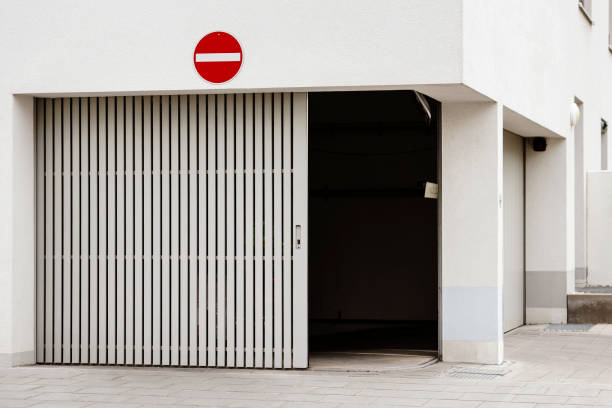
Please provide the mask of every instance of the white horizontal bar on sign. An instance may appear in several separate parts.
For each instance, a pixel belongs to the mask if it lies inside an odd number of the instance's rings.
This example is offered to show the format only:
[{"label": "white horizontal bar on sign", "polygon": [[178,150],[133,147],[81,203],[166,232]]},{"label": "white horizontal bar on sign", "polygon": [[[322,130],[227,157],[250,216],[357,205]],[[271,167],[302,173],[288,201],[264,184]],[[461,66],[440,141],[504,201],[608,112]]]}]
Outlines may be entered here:
[{"label": "white horizontal bar on sign", "polygon": [[197,53],[195,57],[196,62],[239,62],[241,59],[241,53]]}]

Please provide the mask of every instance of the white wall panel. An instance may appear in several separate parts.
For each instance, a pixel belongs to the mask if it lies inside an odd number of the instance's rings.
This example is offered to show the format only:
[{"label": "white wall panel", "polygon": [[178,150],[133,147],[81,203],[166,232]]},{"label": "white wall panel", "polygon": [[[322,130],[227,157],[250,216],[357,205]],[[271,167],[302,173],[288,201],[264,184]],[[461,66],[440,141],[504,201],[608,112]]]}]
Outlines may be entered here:
[{"label": "white wall panel", "polygon": [[89,363],[98,363],[99,351],[98,347],[99,341],[98,313],[99,301],[98,291],[99,287],[99,242],[98,238],[99,222],[99,158],[98,154],[99,138],[99,113],[98,98],[89,98],[89,161],[90,165],[89,180],[90,193],[89,206],[89,217],[90,229],[88,238],[90,244],[89,261],[90,275],[89,284],[89,301],[88,305],[89,315],[88,323],[89,339]]},{"label": "white wall panel", "polygon": [[116,102],[115,98],[107,98],[107,134],[106,138],[107,152],[107,174],[106,178],[107,184],[107,210],[106,214],[107,232],[107,241],[106,245],[107,251],[107,294],[106,298],[107,306],[107,339],[106,343],[107,357],[107,363],[112,364],[116,364],[117,360],[116,348],[117,312],[116,292],[117,286],[117,253],[116,249],[117,235],[117,199],[116,194],[117,190],[116,153],[116,134],[117,128],[116,113]]},{"label": "white wall panel", "polygon": [[125,177],[124,203],[125,225],[125,239],[124,243],[125,253],[125,269],[124,273],[125,279],[124,301],[125,305],[124,323],[125,339],[125,364],[135,364],[135,324],[134,326],[136,304],[135,303],[135,270],[136,266],[134,249],[135,245],[135,239],[134,235],[135,231],[134,208],[135,189],[134,164],[134,147],[135,143],[134,126],[134,97],[127,97],[125,100],[125,114],[124,129],[125,133],[124,144],[124,151],[125,165],[124,169]]},{"label": "white wall panel", "polygon": [[152,97],[144,97],[141,102],[142,106],[142,115],[141,136],[143,172],[140,176],[142,180],[143,190],[142,208],[143,246],[143,305],[143,364],[150,365],[153,359],[153,319],[152,315],[153,311],[153,261],[154,257],[153,252],[153,216],[152,205],[153,201],[152,192],[153,179],[152,156],[153,151],[152,148],[153,143],[152,138]]},{"label": "white wall panel", "polygon": [[133,273],[133,289],[134,303],[133,314],[134,350],[133,354],[134,364],[142,364],[143,360],[144,307],[144,258],[143,253],[144,245],[143,222],[143,144],[142,97],[136,97],[131,99],[133,104],[132,128],[134,145],[132,150],[133,166],[132,178],[134,185],[132,205],[133,227],[134,268]]},{"label": "white wall panel", "polygon": [[125,248],[126,244],[125,240],[127,227],[125,223],[125,208],[126,202],[125,198],[127,193],[125,189],[126,182],[125,161],[125,129],[124,125],[125,117],[125,98],[116,98],[115,102],[117,110],[116,119],[116,140],[115,144],[116,150],[117,168],[116,189],[117,199],[116,208],[117,212],[116,217],[117,231],[116,240],[116,254],[117,264],[116,275],[117,279],[116,294],[116,339],[117,345],[116,364],[124,364],[126,360],[126,328],[125,324],[126,310],[126,265],[127,261]]},{"label": "white wall panel", "polygon": [[98,308],[97,321],[98,325],[97,329],[98,345],[97,351],[98,355],[98,363],[103,364],[107,364],[107,349],[108,339],[107,335],[108,321],[107,317],[108,303],[108,287],[107,283],[108,273],[108,266],[107,251],[108,241],[107,237],[108,207],[108,192],[107,188],[108,168],[108,158],[107,154],[108,140],[108,127],[107,104],[108,98],[98,98],[98,162],[98,197],[97,202],[98,230]]},{"label": "white wall panel", "polygon": [[272,268],[273,300],[273,344],[274,368],[283,368],[283,352],[282,347],[283,325],[283,287],[282,264],[283,260],[282,247],[282,230],[283,226],[282,209],[282,169],[283,146],[282,143],[282,107],[281,94],[273,93],[272,110],[272,182],[273,191],[271,193],[273,200],[271,204],[272,209],[273,231]]},{"label": "white wall panel", "polygon": [[282,126],[283,130],[282,143],[282,149],[283,153],[282,162],[283,172],[281,173],[283,186],[281,195],[283,204],[283,209],[281,217],[283,224],[283,303],[283,367],[291,367],[293,363],[292,349],[293,321],[292,310],[293,300],[293,238],[294,234],[293,213],[292,186],[293,174],[292,170],[293,132],[293,95],[287,94],[282,94]]},{"label": "white wall panel", "polygon": [[308,117],[306,92],[292,95],[291,114],[291,156],[290,160],[292,183],[291,181],[292,220],[291,224],[294,228],[293,239],[292,280],[291,290],[292,294],[292,307],[291,314],[293,321],[291,337],[292,345],[292,367],[303,368],[308,367],[308,333],[307,329],[308,315],[307,293],[308,285],[308,194],[308,179],[307,158],[308,146],[307,141],[308,135],[307,126],[303,126]]},{"label": "white wall panel", "polygon": [[[39,360],[44,361],[45,349],[46,340],[44,336],[45,331],[44,326],[45,273],[46,269],[45,227],[44,223],[45,219],[45,189],[46,175],[45,146],[45,120],[38,120],[35,127],[36,137],[36,159],[39,169],[36,173],[36,228],[37,232],[36,239],[36,279],[37,283],[36,288],[36,313],[37,317],[36,326],[36,354]],[[36,100],[35,112],[36,118],[44,118],[45,100]]]},{"label": "white wall panel", "polygon": [[187,100],[187,117],[188,127],[187,148],[188,161],[187,165],[188,171],[187,193],[188,197],[187,210],[187,233],[188,239],[187,243],[188,261],[188,324],[187,328],[188,336],[188,365],[193,366],[197,365],[198,359],[198,300],[199,275],[198,240],[198,192],[198,141],[199,121],[197,100],[198,96],[189,96]]},{"label": "white wall panel", "polygon": [[216,294],[216,318],[217,366],[225,366],[225,348],[226,332],[225,334],[226,304],[225,290],[226,276],[227,251],[226,230],[227,226],[226,211],[226,179],[227,175],[226,168],[226,151],[225,114],[225,95],[215,95],[216,127],[215,126],[216,149],[216,218],[217,228],[216,279],[217,283]]},{"label": "white wall panel", "polygon": [[235,183],[236,175],[235,152],[235,95],[228,95],[225,102],[226,110],[226,121],[225,125],[226,137],[226,189],[225,193],[226,199],[226,278],[225,286],[226,298],[226,366],[231,367],[235,367],[235,351],[236,347],[235,336],[236,325],[235,324],[235,300],[236,284],[235,275],[236,255],[235,206]]},{"label": "white wall panel", "polygon": [[178,194],[177,198],[178,222],[178,286],[178,348],[179,353],[178,360],[180,365],[184,366],[188,365],[188,284],[188,226],[187,222],[189,197],[187,188],[188,166],[187,139],[188,138],[187,129],[188,125],[187,114],[188,109],[186,96],[178,96],[178,144],[177,148],[178,162]]},{"label": "white wall panel", "polygon": [[[80,319],[79,323],[80,343],[80,351],[78,361],[83,362],[89,361],[89,351],[90,334],[88,328],[89,322],[89,290],[90,280],[89,276],[90,268],[89,215],[90,210],[89,203],[90,188],[89,181],[89,174],[90,170],[89,155],[90,144],[89,137],[89,103],[88,98],[81,98],[79,107],[80,123],[80,157],[79,161],[80,173],[80,177],[79,184],[81,192],[79,199],[80,225],[79,252],[81,261],[80,264],[80,284],[79,290],[80,302]],[[49,100],[41,100],[46,103]],[[37,235],[41,234],[39,229]]]},{"label": "white wall panel", "polygon": [[198,231],[197,232],[197,241],[196,246],[198,255],[197,266],[197,296],[198,300],[197,311],[198,330],[197,337],[198,354],[197,361],[197,366],[206,366],[208,357],[207,352],[207,324],[208,320],[207,309],[207,295],[208,291],[207,272],[208,264],[207,257],[208,251],[207,211],[202,211],[207,208],[207,197],[208,193],[207,176],[207,97],[204,95],[198,95],[196,107],[197,113],[197,123],[196,148],[197,152],[196,165],[198,170],[197,175],[197,185],[196,206],[198,210],[196,217]]},{"label": "white wall panel", "polygon": [[160,336],[161,340],[161,365],[171,365],[169,352],[170,336],[170,298],[169,294],[170,284],[170,242],[169,217],[170,191],[169,187],[170,177],[169,144],[170,134],[169,119],[170,111],[169,104],[170,98],[164,95],[161,99],[161,113],[160,118],[161,138],[160,142],[161,178],[160,204],[161,212],[161,225],[160,229],[161,243],[161,286],[160,290],[161,294],[161,332]]},{"label": "white wall panel", "polygon": [[216,313],[216,300],[217,258],[217,219],[216,206],[217,202],[216,197],[217,192],[216,185],[217,177],[216,154],[216,143],[217,139],[216,130],[216,96],[210,94],[207,98],[207,165],[206,169],[208,190],[206,207],[207,211],[207,230],[208,234],[207,245],[207,285],[208,289],[207,298],[207,326],[208,348],[207,365],[212,366],[216,366],[216,350],[217,346],[216,331],[217,314]]},{"label": "white wall panel", "polygon": [[245,310],[246,278],[246,267],[245,222],[245,181],[246,177],[244,163],[245,165],[245,139],[246,135],[245,122],[245,114],[244,95],[235,95],[235,103],[235,189],[236,193],[235,198],[235,238],[236,242],[235,251],[236,258],[235,269],[235,280],[236,284],[235,297],[235,312],[236,324],[235,328],[236,360],[236,367],[245,367],[245,321],[246,317]]},{"label": "white wall panel", "polygon": [[179,203],[180,199],[179,182],[179,146],[180,140],[179,136],[178,109],[179,100],[177,96],[171,96],[169,101],[170,107],[169,127],[170,131],[169,145],[170,181],[169,209],[170,215],[169,241],[170,257],[170,270],[169,268],[170,281],[168,290],[170,302],[170,320],[169,324],[170,328],[170,365],[179,365],[179,345],[180,339],[179,324],[180,320],[179,315],[179,302],[180,298],[179,285],[180,266],[179,259],[179,233],[180,229],[179,220]]},{"label": "white wall panel", "polygon": [[52,362],[62,362],[62,353],[61,346],[63,342],[62,321],[62,312],[63,304],[62,300],[63,290],[62,284],[63,272],[63,260],[62,245],[63,241],[62,202],[63,204],[62,163],[63,149],[62,142],[61,99],[56,99],[53,101],[52,134],[53,139],[52,144],[53,151],[52,162],[53,179],[52,202],[52,219],[53,235],[52,246],[53,254],[52,277],[52,338],[53,342],[52,357]]},{"label": "white wall panel", "polygon": [[273,297],[272,274],[273,256],[272,252],[273,244],[273,209],[272,186],[272,160],[273,154],[272,149],[273,145],[272,123],[273,125],[271,94],[265,94],[263,97],[263,140],[262,144],[263,150],[263,218],[262,223],[264,228],[263,235],[263,283],[264,333],[264,351],[265,359],[264,363],[265,367],[273,367]]},{"label": "white wall panel", "polygon": [[263,274],[264,252],[263,224],[264,220],[263,196],[264,192],[263,187],[263,129],[263,94],[254,94],[253,119],[254,132],[253,151],[254,207],[253,206],[254,230],[254,324],[254,341],[255,367],[263,367],[264,329],[264,289]]},{"label": "white wall panel", "polygon": [[161,366],[162,322],[162,274],[161,233],[161,187],[162,183],[161,158],[161,115],[162,101],[160,96],[152,97],[152,134],[150,135],[152,160],[152,171],[150,176],[152,181],[151,196],[152,218],[151,222],[152,226],[153,264],[152,277],[152,364]]},{"label": "white wall panel", "polygon": [[255,342],[255,288],[254,284],[255,278],[255,253],[254,236],[254,182],[255,178],[254,165],[254,110],[255,94],[244,95],[245,119],[245,142],[244,157],[245,155],[244,180],[245,187],[244,200],[244,212],[245,216],[244,220],[245,224],[244,230],[245,248],[245,292],[245,363],[246,367],[253,367],[255,354],[254,352]]}]

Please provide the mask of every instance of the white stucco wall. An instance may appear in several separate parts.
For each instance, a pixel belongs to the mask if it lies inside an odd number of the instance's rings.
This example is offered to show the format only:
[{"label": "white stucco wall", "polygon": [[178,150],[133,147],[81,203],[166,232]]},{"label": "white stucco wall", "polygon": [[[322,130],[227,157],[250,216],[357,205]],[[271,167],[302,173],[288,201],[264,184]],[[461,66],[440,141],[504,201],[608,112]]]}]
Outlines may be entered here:
[{"label": "white stucco wall", "polygon": [[[180,93],[288,88],[307,89],[334,87],[405,88],[411,84],[431,84],[452,99],[466,95],[474,97],[467,88],[449,92],[443,85],[461,83],[461,1],[450,0],[433,3],[427,0],[398,0],[381,3],[346,1],[326,2],[191,0],[171,4],[163,1],[120,1],[84,2],[63,0],[50,2],[40,0],[27,2],[5,1],[0,3],[0,44],[3,54],[0,72],[0,161],[2,168],[0,210],[0,366],[33,362],[34,284],[33,196],[32,101],[30,97],[17,101],[15,94],[51,95],[70,94]],[[198,76],[192,64],[193,48],[203,35],[216,29],[234,33],[244,49],[244,64],[238,76],[228,83],[220,86],[207,83]]]},{"label": "white stucco wall", "polygon": [[454,103],[442,104],[442,123],[440,153],[441,161],[440,219],[443,229],[440,242],[441,292],[441,352],[443,360],[457,362],[472,361],[497,365],[503,361],[503,315],[502,296],[503,274],[503,209],[502,205],[503,183],[503,147],[502,108],[498,103]]},{"label": "white stucco wall", "polygon": [[[172,6],[159,0],[123,2],[116,0],[95,3],[64,0],[49,2],[39,0],[27,2],[3,2],[0,6],[0,43],[6,57],[1,69],[7,78],[2,92],[43,94],[52,93],[113,94],[131,92],[153,93],[283,88],[329,89],[389,88],[462,83],[562,136],[569,135],[569,104],[576,95],[588,105],[585,116],[612,117],[612,97],[599,91],[612,88],[612,54],[608,49],[608,0],[593,0],[593,26],[579,11],[576,0],[549,1],[516,0],[509,2],[481,0],[397,0],[374,3],[362,0],[292,2],[281,0],[269,0],[261,2],[210,0],[204,1],[188,0]],[[197,75],[191,61],[194,46],[205,33],[219,29],[233,33],[241,42],[244,52],[244,64],[237,78],[223,85],[208,84]],[[593,158],[599,153],[597,146],[592,146],[584,153]],[[439,95],[442,101],[450,101],[451,96]]]},{"label": "white stucco wall", "polygon": [[10,129],[7,133],[0,133],[0,172],[0,189],[3,193],[0,197],[0,348],[0,365],[14,365],[32,362],[34,358],[35,335],[34,317],[35,259],[34,252],[35,212],[34,170],[33,161],[34,149],[32,96],[8,96],[7,110],[0,117],[0,129]]},{"label": "white stucco wall", "polygon": [[[463,0],[463,68],[462,77],[465,84],[498,101],[502,101],[505,106],[564,137],[568,136],[571,130],[569,120],[570,104],[576,96],[585,103],[585,133],[592,135],[598,134],[598,117],[612,117],[612,53],[608,50],[609,0],[592,0],[592,15],[595,23],[591,25],[579,9],[577,0],[539,1],[519,0],[509,1]],[[586,156],[590,167],[598,164],[599,138],[594,138],[592,143],[587,143]]]},{"label": "white stucco wall", "polygon": [[[463,79],[465,84],[496,100],[501,100],[507,108],[564,137],[570,136],[572,131],[568,118],[570,105],[575,100],[581,101],[583,114],[577,132],[582,138],[582,148],[577,150],[576,184],[581,196],[576,200],[575,215],[575,265],[576,275],[584,274],[587,267],[586,222],[584,178],[587,171],[600,169],[601,145],[600,119],[612,117],[612,54],[609,50],[609,0],[592,0],[592,24],[583,14],[576,1],[517,1],[495,2],[483,0],[464,0],[463,59]],[[538,136],[538,134],[522,134],[526,136]]]},{"label": "white stucco wall", "polygon": [[[461,2],[456,0],[432,2],[427,0],[373,2],[363,1],[265,1],[187,0],[175,4],[157,0],[86,2],[59,0],[61,1],[5,2],[0,10],[5,54],[12,56],[10,91],[42,93],[63,92],[92,92],[169,91],[303,87],[454,83],[461,82]],[[244,54],[244,63],[238,76],[223,86],[208,84],[197,75],[192,63],[193,48],[204,34],[217,30],[223,30],[234,34],[241,43]]]},{"label": "white stucco wall", "polygon": [[572,292],[574,287],[574,195],[573,136],[571,132],[568,139],[552,139],[548,141],[547,148],[545,152],[535,152],[528,141],[526,148],[525,161],[525,239],[526,323],[565,323],[567,319],[567,307],[566,294]]}]

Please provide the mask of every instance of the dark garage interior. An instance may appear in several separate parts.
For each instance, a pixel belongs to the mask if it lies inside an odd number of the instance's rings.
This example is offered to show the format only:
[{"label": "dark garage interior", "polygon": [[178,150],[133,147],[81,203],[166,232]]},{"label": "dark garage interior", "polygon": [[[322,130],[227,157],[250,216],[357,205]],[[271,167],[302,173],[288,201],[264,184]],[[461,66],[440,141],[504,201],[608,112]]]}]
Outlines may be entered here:
[{"label": "dark garage interior", "polygon": [[411,91],[383,91],[379,92],[333,92],[309,94],[309,338],[310,352],[334,351],[379,352],[399,351],[433,353],[437,352],[438,286],[438,221],[437,198],[425,198],[425,182],[437,183],[438,163],[439,102]]}]

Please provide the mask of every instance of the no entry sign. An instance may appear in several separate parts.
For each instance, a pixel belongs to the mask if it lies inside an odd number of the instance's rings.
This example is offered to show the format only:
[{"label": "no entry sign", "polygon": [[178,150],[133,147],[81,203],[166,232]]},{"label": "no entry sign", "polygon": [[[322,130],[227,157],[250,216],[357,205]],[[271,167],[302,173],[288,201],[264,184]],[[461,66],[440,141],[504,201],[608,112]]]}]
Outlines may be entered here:
[{"label": "no entry sign", "polygon": [[233,78],[239,72],[242,62],[242,50],[240,45],[236,39],[230,34],[223,32],[212,32],[203,37],[196,46],[194,53],[194,64],[197,71],[205,80],[214,83],[223,83]]}]

